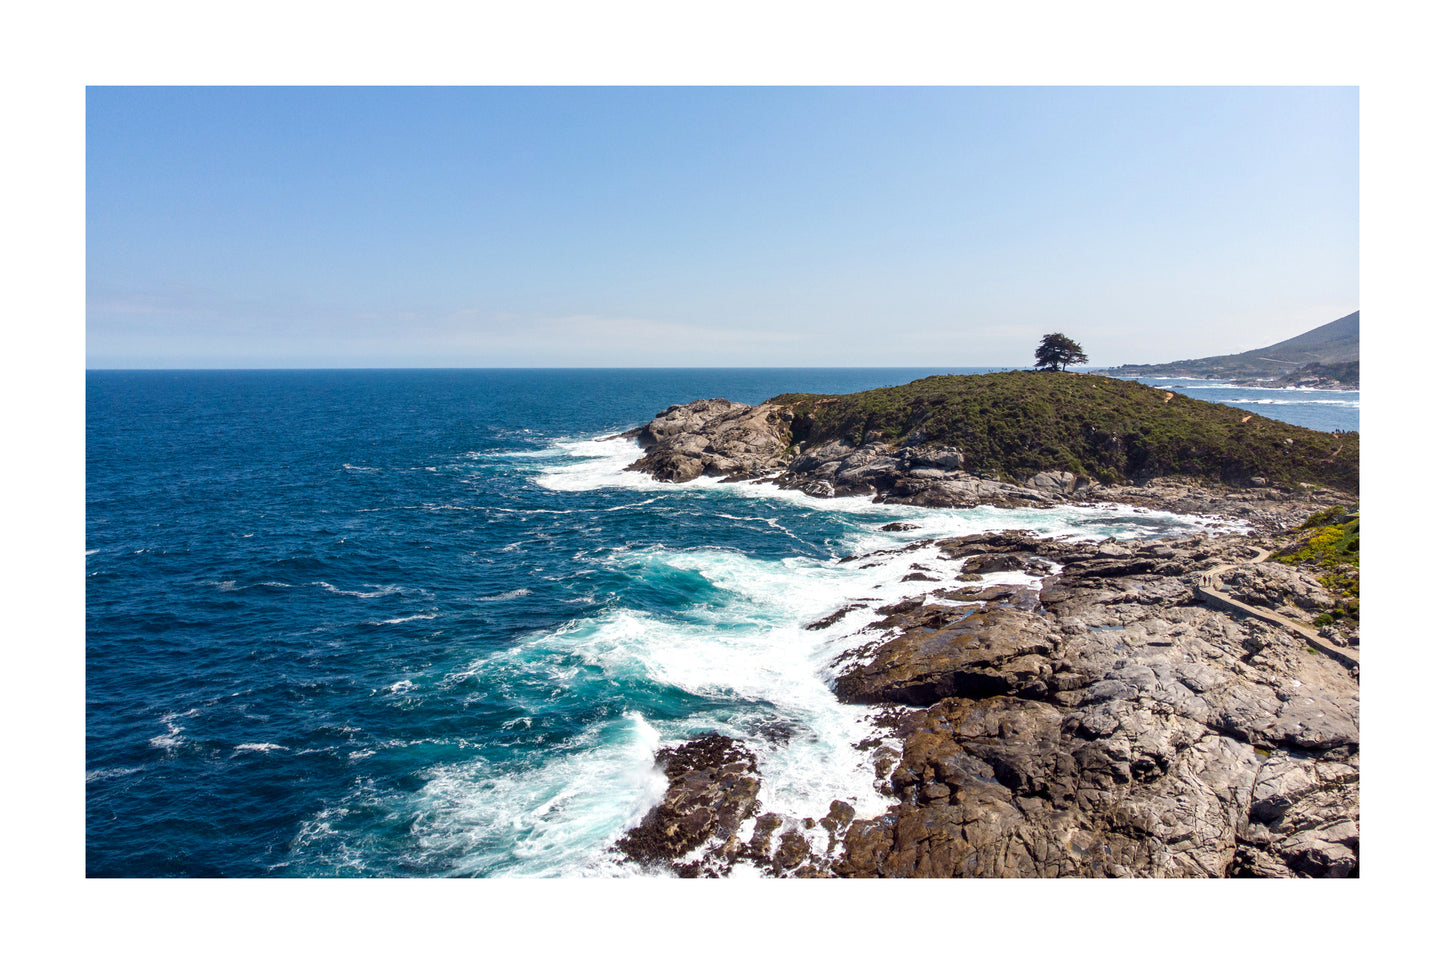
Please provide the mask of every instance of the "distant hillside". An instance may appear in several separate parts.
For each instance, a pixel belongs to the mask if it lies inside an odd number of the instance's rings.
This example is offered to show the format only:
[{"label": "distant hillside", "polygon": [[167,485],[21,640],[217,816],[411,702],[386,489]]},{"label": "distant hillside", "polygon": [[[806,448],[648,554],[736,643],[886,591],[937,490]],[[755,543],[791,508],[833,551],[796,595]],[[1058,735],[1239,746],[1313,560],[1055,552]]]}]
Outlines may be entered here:
[{"label": "distant hillside", "polygon": [[1344,386],[1359,389],[1359,365],[1358,360],[1331,364],[1321,363],[1310,363],[1274,380],[1262,383],[1269,387],[1286,387],[1331,388],[1338,386]]},{"label": "distant hillside", "polygon": [[1261,475],[1279,484],[1316,483],[1353,493],[1358,490],[1359,433],[1333,435],[1290,425],[1221,404],[1210,403],[1120,379],[1080,373],[1006,372],[968,376],[933,376],[901,386],[839,396],[788,393],[769,401],[792,412],[790,444],[816,447],[837,439],[854,446],[871,442],[956,447],[969,472],[1022,480],[1044,470],[1063,470],[1107,482],[1137,481],[1170,474],[1235,484]]},{"label": "distant hillside", "polygon": [[[1117,377],[1190,377],[1256,381],[1282,378],[1308,365],[1331,366],[1359,362],[1359,311],[1284,341],[1262,348],[1236,354],[1176,361],[1165,364],[1129,365],[1102,370],[1098,373]],[[1348,387],[1358,388],[1357,366],[1354,383]]]}]

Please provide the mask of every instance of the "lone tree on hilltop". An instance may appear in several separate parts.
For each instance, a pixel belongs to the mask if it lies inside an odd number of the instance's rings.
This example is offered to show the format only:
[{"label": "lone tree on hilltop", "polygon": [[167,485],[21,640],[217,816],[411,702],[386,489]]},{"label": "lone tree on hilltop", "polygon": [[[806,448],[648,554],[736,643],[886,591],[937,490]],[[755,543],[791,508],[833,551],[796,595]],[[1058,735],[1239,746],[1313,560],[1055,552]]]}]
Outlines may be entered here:
[{"label": "lone tree on hilltop", "polygon": [[1035,351],[1036,369],[1053,371],[1066,370],[1069,363],[1080,364],[1088,361],[1087,356],[1076,342],[1061,333],[1046,334]]}]

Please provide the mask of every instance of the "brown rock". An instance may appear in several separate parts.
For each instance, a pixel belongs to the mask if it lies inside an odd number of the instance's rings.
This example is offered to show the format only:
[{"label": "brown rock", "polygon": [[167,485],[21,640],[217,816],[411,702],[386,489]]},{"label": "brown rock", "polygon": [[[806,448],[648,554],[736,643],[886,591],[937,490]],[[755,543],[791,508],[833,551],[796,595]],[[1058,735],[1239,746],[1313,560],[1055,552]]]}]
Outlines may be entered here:
[{"label": "brown rock", "polygon": [[[1045,621],[1035,614],[1002,608],[972,611],[941,626],[920,625],[878,647],[872,661],[839,677],[835,688],[841,700],[854,703],[894,702],[924,706],[950,695],[984,696],[1009,691],[1025,681],[1018,675],[1023,665],[1016,662],[1022,656],[1049,654],[1052,648]],[[1031,670],[1041,670],[1047,662],[1029,665]],[[935,615],[946,620],[947,612]]]},{"label": "brown rock", "polygon": [[754,755],[738,741],[713,733],[676,747],[660,750],[655,759],[670,781],[662,802],[651,810],[637,827],[625,833],[616,847],[631,859],[649,863],[666,862],[680,868],[680,858],[711,840],[714,851],[721,850],[755,808],[759,786]]}]

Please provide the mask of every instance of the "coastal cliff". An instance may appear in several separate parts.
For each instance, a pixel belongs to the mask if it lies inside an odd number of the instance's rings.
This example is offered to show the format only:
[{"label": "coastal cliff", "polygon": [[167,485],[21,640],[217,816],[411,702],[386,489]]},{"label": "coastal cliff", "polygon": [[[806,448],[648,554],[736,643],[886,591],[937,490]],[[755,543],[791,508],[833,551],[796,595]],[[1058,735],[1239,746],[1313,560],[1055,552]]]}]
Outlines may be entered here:
[{"label": "coastal cliff", "polygon": [[[628,858],[683,876],[727,875],[743,863],[772,876],[1356,877],[1359,872],[1359,703],[1357,629],[1322,617],[1339,609],[1331,590],[1310,572],[1269,558],[1299,548],[1298,526],[1325,506],[1352,501],[1358,478],[1358,436],[1317,433],[1134,385],[1112,400],[1063,412],[1056,399],[1100,394],[1092,376],[1004,373],[1051,389],[1028,404],[1053,427],[1015,425],[990,437],[953,414],[972,397],[980,410],[1011,408],[1002,393],[1017,381],[992,377],[961,386],[933,379],[853,397],[781,396],[755,407],[715,399],[673,407],[633,434],[646,452],[632,467],[671,482],[709,476],[774,483],[825,497],[849,494],[934,506],[1115,502],[1216,515],[1251,526],[1251,532],[1123,542],[1069,543],[1018,530],[914,543],[907,550],[935,559],[935,568],[913,574],[921,593],[890,605],[841,599],[839,612],[806,628],[821,632],[849,612],[871,607],[875,619],[828,672],[839,700],[872,707],[894,738],[871,747],[879,787],[894,801],[885,814],[859,820],[846,801],[803,821],[758,811],[758,778],[745,745],[712,733],[659,755],[670,782],[667,798],[618,844]],[[839,564],[872,565],[866,555]]]}]

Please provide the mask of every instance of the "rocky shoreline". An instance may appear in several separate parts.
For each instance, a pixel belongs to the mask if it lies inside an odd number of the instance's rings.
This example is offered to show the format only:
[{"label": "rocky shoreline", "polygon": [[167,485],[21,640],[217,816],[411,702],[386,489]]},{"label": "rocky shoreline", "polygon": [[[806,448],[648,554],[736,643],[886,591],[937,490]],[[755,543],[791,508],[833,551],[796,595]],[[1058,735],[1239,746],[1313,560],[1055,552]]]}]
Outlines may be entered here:
[{"label": "rocky shoreline", "polygon": [[[869,632],[829,670],[839,700],[873,707],[892,738],[870,746],[879,787],[894,801],[883,815],[860,820],[844,800],[807,820],[759,811],[756,758],[743,742],[711,733],[658,753],[669,783],[664,800],[617,843],[625,858],[677,876],[725,876],[741,872],[784,877],[1345,877],[1359,874],[1359,677],[1282,626],[1209,608],[1195,594],[1205,573],[1216,570],[1241,600],[1305,624],[1330,605],[1330,594],[1305,572],[1260,557],[1287,544],[1287,531],[1320,506],[1349,497],[1322,489],[1284,491],[1259,478],[1240,490],[1159,479],[1144,486],[1102,487],[1057,471],[1018,483],[971,477],[936,447],[829,443],[807,453],[789,449],[786,410],[714,400],[673,407],[633,434],[646,451],[633,468],[673,482],[709,475],[777,484],[818,495],[871,494],[879,501],[951,506],[1116,502],[1242,521],[1252,532],[1103,543],[1067,542],[1017,530],[914,543],[909,551],[935,553],[941,566],[915,576],[920,594],[874,609]],[[840,599],[840,611],[806,628],[820,632],[869,602]],[[1357,648],[1358,637],[1336,629],[1330,639]]]},{"label": "rocky shoreline", "polygon": [[686,482],[703,476],[767,483],[821,497],[864,495],[880,502],[936,507],[1038,507],[1066,503],[1082,504],[1117,503],[1184,514],[1217,515],[1275,531],[1293,527],[1321,506],[1350,501],[1351,496],[1322,487],[1277,488],[1264,476],[1253,477],[1243,486],[1209,485],[1176,478],[1155,478],[1142,485],[1103,485],[1061,470],[1039,472],[1027,479],[1014,481],[971,473],[958,449],[910,437],[901,446],[866,437],[854,443],[835,439],[807,448],[791,445],[789,426],[795,416],[787,408],[769,403],[753,406],[713,398],[670,407],[646,425],[619,436],[636,440],[645,453],[629,467],[666,482]]}]

